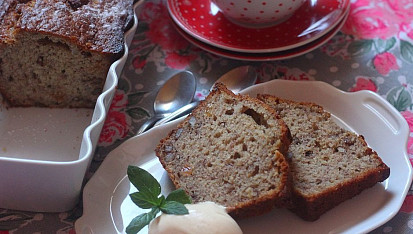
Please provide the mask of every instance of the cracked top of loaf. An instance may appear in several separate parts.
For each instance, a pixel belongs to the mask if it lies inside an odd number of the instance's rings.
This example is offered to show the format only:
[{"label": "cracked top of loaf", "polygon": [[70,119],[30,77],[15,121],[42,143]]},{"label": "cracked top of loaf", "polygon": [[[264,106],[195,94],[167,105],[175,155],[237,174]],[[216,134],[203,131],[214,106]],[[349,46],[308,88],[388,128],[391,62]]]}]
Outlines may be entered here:
[{"label": "cracked top of loaf", "polygon": [[0,0],[0,42],[10,44],[17,40],[20,32],[37,33],[41,33],[62,38],[71,42],[87,50],[105,53],[118,53],[123,50],[124,36],[124,32],[133,15],[132,8],[133,0]]}]

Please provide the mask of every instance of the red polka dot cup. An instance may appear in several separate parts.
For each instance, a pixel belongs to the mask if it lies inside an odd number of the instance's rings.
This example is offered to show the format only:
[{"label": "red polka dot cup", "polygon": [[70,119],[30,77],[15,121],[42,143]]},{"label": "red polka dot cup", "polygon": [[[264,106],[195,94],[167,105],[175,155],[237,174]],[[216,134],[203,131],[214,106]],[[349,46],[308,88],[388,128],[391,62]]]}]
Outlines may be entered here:
[{"label": "red polka dot cup", "polygon": [[299,7],[303,5],[307,0],[211,0],[212,4],[215,4],[218,9],[232,22],[242,26],[249,27],[267,27],[275,25],[284,21],[290,17]]}]

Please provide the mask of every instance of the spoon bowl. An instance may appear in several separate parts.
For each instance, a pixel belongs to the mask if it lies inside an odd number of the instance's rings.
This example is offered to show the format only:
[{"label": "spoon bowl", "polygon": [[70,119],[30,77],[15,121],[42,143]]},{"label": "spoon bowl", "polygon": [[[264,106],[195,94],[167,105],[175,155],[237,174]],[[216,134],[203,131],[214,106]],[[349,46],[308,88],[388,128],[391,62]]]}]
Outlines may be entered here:
[{"label": "spoon bowl", "polygon": [[217,83],[219,82],[225,84],[226,87],[230,90],[235,93],[239,93],[242,90],[256,83],[257,75],[255,69],[251,66],[242,66],[233,69],[226,73],[222,75],[219,79],[215,81],[211,88],[211,91],[216,82]]},{"label": "spoon bowl", "polygon": [[170,114],[182,107],[190,103],[194,96],[196,89],[196,81],[193,74],[188,71],[183,71],[176,74],[167,80],[164,85],[160,88],[156,96],[154,103],[154,116],[147,120],[141,127],[136,134],[140,134],[142,133],[151,127],[159,120],[166,117]]},{"label": "spoon bowl", "polygon": [[[255,84],[257,78],[257,74],[255,70],[252,66],[243,66],[235,68],[231,70],[223,75],[212,85],[211,90],[215,84],[219,82],[225,84],[230,91],[237,93],[246,88]],[[184,106],[172,113],[166,117],[156,122],[153,127],[159,126],[172,120],[182,116],[190,113],[200,102],[193,102]]]}]

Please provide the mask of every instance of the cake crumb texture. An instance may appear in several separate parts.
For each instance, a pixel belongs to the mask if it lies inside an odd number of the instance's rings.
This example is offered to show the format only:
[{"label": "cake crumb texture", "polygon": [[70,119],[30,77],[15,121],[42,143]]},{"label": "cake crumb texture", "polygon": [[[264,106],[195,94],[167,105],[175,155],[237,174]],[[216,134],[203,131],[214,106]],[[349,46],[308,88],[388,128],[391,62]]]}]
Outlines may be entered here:
[{"label": "cake crumb texture", "polygon": [[176,187],[184,189],[192,198],[194,202],[212,201],[227,207],[231,215],[235,217],[243,217],[256,215],[272,210],[277,200],[281,198],[286,187],[288,172],[288,164],[283,154],[287,151],[291,138],[289,131],[284,122],[278,118],[273,110],[257,99],[235,94],[226,89],[224,85],[218,84],[210,94],[177,128],[170,132],[168,136],[161,141],[156,150],[157,155]]},{"label": "cake crumb texture", "polygon": [[290,129],[293,139],[287,155],[290,161],[290,167],[293,183],[291,202],[293,211],[306,220],[316,220],[324,213],[342,202],[355,196],[365,189],[385,180],[390,175],[390,169],[367,144],[363,137],[342,128],[334,122],[330,113],[326,112],[322,107],[313,103],[303,103],[282,99],[268,95],[258,95],[258,98],[274,108]]}]

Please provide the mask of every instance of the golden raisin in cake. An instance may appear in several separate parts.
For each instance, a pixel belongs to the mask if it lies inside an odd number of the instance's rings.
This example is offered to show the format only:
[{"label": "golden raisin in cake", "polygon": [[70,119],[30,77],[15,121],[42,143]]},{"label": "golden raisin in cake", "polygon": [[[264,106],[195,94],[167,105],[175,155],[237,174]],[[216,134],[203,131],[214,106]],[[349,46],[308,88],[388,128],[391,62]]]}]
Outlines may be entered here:
[{"label": "golden raisin in cake", "polygon": [[93,107],[103,88],[110,65],[123,54],[124,33],[133,16],[132,8],[133,0],[109,0],[105,1],[75,0],[0,0],[0,91],[6,101],[12,106],[68,107]]},{"label": "golden raisin in cake", "polygon": [[156,149],[156,153],[162,165],[177,188],[181,188],[187,192],[195,202],[211,201],[226,207],[230,214],[234,217],[242,217],[258,215],[273,209],[276,201],[281,198],[286,187],[288,172],[288,164],[283,154],[287,151],[291,138],[288,128],[282,120],[278,118],[274,111],[265,104],[258,100],[249,96],[235,95],[222,84],[217,84],[212,91],[187,118],[168,134],[166,138],[162,139]]},{"label": "golden raisin in cake", "polygon": [[369,148],[363,137],[343,129],[334,122],[330,114],[320,106],[312,103],[302,103],[281,99],[268,95],[258,95],[258,98],[274,108],[290,129],[293,140],[289,148],[288,156],[291,161],[290,166],[293,183],[291,202],[293,211],[303,218],[310,221],[318,219],[322,214],[344,201],[351,198],[360,193],[365,189],[385,180],[390,175],[390,169],[371,148]]}]

